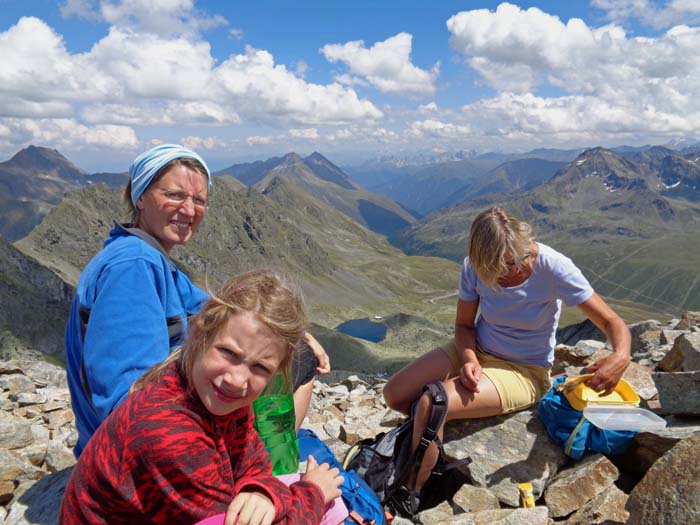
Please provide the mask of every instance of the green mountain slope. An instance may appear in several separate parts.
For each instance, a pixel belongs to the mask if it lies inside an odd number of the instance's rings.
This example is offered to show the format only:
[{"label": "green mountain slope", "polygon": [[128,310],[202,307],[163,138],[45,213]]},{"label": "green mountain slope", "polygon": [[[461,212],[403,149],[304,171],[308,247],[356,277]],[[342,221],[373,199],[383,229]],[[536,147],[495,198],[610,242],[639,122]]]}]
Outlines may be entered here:
[{"label": "green mountain slope", "polygon": [[663,312],[677,313],[685,309],[700,308],[700,281],[697,270],[697,262],[700,258],[700,210],[692,201],[665,197],[659,187],[659,175],[645,164],[634,162],[610,151],[597,148],[585,152],[549,181],[516,198],[506,199],[502,196],[468,201],[430,217],[394,238],[394,242],[408,253],[443,256],[458,261],[464,256],[469,228],[474,217],[488,205],[499,204],[511,210],[515,215],[532,223],[538,239],[553,246],[573,259],[582,269],[596,289],[604,295],[647,304]]},{"label": "green mountain slope", "polygon": [[51,207],[59,202],[67,192],[80,186],[84,180],[84,173],[55,150],[30,146],[19,152],[7,161],[0,163],[0,231],[0,236],[10,241],[14,241],[26,235],[45,215]]},{"label": "green mountain slope", "polygon": [[[329,329],[348,319],[380,313],[387,316],[402,313],[414,316],[415,322],[406,324],[422,331],[422,318],[429,318],[449,329],[454,313],[454,291],[459,273],[459,265],[443,259],[407,256],[392,246],[381,236],[367,229],[337,210],[309,196],[307,192],[286,178],[271,179],[262,193],[252,190],[236,191],[218,177],[211,195],[209,211],[198,233],[188,245],[174,249],[173,257],[200,285],[215,288],[231,275],[256,267],[265,266],[282,270],[300,285],[306,298],[313,321]],[[75,285],[83,267],[100,248],[114,220],[123,217],[125,209],[117,192],[100,185],[91,185],[69,194],[31,234],[17,243],[18,248],[58,275],[70,285]],[[403,356],[404,361],[425,347],[407,349],[398,339],[383,345],[365,344],[346,337],[334,336],[332,340],[341,345],[332,352],[350,351],[359,344],[380,361],[394,364],[397,356]]]},{"label": "green mountain slope", "polygon": [[314,198],[340,211],[373,231],[387,235],[414,222],[415,218],[397,203],[368,191],[351,181],[344,172],[319,153],[315,153],[303,159],[295,153],[290,153],[281,158],[277,157],[253,163],[232,166],[216,173],[215,175],[231,175],[260,192],[265,192],[268,186],[279,178],[286,179],[305,191]]}]

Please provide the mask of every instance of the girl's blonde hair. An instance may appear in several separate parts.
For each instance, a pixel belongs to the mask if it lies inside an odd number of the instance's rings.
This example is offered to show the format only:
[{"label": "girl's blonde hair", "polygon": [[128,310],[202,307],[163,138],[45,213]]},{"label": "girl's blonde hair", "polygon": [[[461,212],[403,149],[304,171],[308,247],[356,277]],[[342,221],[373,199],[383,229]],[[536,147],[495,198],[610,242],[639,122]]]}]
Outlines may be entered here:
[{"label": "girl's blonde hair", "polygon": [[290,384],[290,366],[292,357],[308,324],[301,294],[272,270],[263,269],[242,274],[229,280],[217,294],[212,294],[210,299],[202,306],[201,310],[190,319],[187,337],[182,346],[174,352],[162,363],[153,367],[133,384],[132,392],[161,377],[165,369],[172,361],[177,361],[180,372],[186,380],[188,387],[192,388],[192,370],[195,363],[210,347],[220,330],[224,328],[232,316],[244,312],[252,313],[275,334],[284,340],[286,350],[278,370],[283,374],[286,385]]},{"label": "girl's blonde hair", "polygon": [[479,214],[473,222],[470,231],[468,251],[469,262],[481,280],[488,286],[494,286],[498,280],[509,268],[505,256],[511,256],[517,268],[531,267],[530,246],[534,239],[531,226],[527,223],[518,219],[501,207],[491,207]]}]

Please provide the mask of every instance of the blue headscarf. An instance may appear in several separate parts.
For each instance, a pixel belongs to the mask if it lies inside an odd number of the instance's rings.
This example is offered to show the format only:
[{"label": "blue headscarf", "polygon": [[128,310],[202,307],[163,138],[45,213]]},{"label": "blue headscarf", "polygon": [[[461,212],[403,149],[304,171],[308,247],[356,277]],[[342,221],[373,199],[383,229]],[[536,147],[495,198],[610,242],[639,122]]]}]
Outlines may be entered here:
[{"label": "blue headscarf", "polygon": [[203,159],[195,152],[180,145],[174,144],[162,144],[147,151],[138,156],[133,162],[129,168],[129,174],[131,182],[131,199],[135,207],[138,200],[160,169],[168,163],[179,158],[188,158],[193,159],[201,163],[205,170],[208,180],[208,189],[211,190],[212,186],[210,171]]}]

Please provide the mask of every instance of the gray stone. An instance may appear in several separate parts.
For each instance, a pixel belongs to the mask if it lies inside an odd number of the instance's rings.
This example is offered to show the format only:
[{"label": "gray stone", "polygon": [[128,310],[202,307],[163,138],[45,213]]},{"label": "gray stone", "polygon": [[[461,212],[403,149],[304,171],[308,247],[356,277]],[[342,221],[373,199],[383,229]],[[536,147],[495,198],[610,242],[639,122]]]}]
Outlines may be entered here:
[{"label": "gray stone", "polygon": [[661,407],[661,413],[668,414],[700,415],[700,371],[692,372],[673,372],[671,373],[661,372],[653,374],[653,378],[659,393],[659,400]]},{"label": "gray stone", "polygon": [[552,517],[561,517],[568,516],[607,489],[617,480],[619,473],[616,467],[606,458],[600,454],[594,454],[586,457],[580,462],[560,472],[547,488],[544,494],[544,499]]},{"label": "gray stone", "polygon": [[574,513],[567,520],[563,525],[621,525],[625,523],[630,516],[625,507],[628,497],[623,491],[612,485]]},{"label": "gray stone", "polygon": [[533,492],[536,500],[540,497],[549,478],[555,475],[566,460],[564,453],[549,437],[534,409],[528,409],[514,414],[489,418],[451,422],[446,426],[444,439],[446,455],[452,459],[460,459],[470,456],[474,461],[464,468],[475,486],[487,488],[497,496],[501,502],[514,507],[518,507],[520,499],[517,483],[528,481],[533,484]]},{"label": "gray stone", "polygon": [[5,525],[30,525],[34,524],[49,525],[58,525],[58,519],[61,500],[72,469],[67,468],[53,474],[45,476],[40,480],[32,485],[10,505],[8,515],[5,521]]},{"label": "gray stone", "polygon": [[656,462],[631,492],[625,508],[631,513],[627,524],[634,525],[693,524],[700,523],[700,454],[700,434],[680,442]]},{"label": "gray stone", "polygon": [[700,333],[688,333],[678,338],[674,346],[682,354],[682,361],[681,370],[686,372],[691,371],[696,371],[700,370]]},{"label": "gray stone", "polygon": [[65,446],[62,441],[50,440],[47,449],[45,461],[46,467],[49,472],[55,472],[63,470],[74,465],[76,461],[72,450]]},{"label": "gray stone", "polygon": [[15,373],[13,374],[8,374],[0,375],[0,390],[8,391],[11,396],[21,392],[34,392],[36,388],[34,382],[24,374]]},{"label": "gray stone", "polygon": [[453,509],[455,509],[455,513],[468,512],[478,512],[483,510],[496,509],[500,508],[499,500],[492,492],[487,489],[467,484],[463,484],[456,493],[452,496]]},{"label": "gray stone", "polygon": [[50,437],[50,431],[42,424],[34,423],[30,428],[34,439],[32,443],[23,449],[24,456],[35,466],[40,468],[45,459]]},{"label": "gray stone", "polygon": [[452,507],[448,501],[444,501],[435,507],[423,511],[414,516],[413,522],[424,525],[430,525],[446,521],[452,523],[455,514]]},{"label": "gray stone", "polygon": [[[547,507],[541,506],[530,508],[500,509],[489,510],[458,516],[462,521],[456,521],[453,523],[462,523],[472,525],[550,525],[550,520]],[[442,522],[446,524],[451,522]]]},{"label": "gray stone", "polygon": [[683,330],[673,330],[665,329],[661,331],[660,338],[659,340],[660,344],[672,344],[675,342],[676,338],[685,333]]},{"label": "gray stone", "polygon": [[19,449],[27,446],[31,444],[33,439],[29,424],[4,411],[0,411],[0,448],[11,449]]},{"label": "gray stone", "polygon": [[37,392],[21,392],[15,395],[15,399],[20,406],[26,406],[46,403],[47,399],[45,395]]},{"label": "gray stone", "polygon": [[677,330],[689,330],[696,327],[700,326],[700,311],[687,311],[682,315],[681,319],[675,324],[674,328]]}]

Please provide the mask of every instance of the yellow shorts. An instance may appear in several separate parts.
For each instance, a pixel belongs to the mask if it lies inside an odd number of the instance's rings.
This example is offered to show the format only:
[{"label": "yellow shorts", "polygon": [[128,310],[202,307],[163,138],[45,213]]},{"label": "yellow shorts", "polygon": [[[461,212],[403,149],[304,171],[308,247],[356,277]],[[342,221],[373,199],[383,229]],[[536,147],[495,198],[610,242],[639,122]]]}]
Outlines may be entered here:
[{"label": "yellow shorts", "polygon": [[[500,397],[502,412],[504,414],[523,409],[533,405],[541,399],[551,386],[550,367],[513,363],[486,353],[477,347],[476,356],[482,367],[482,371],[493,383]],[[441,347],[451,362],[454,374],[459,376],[462,366],[462,362],[454,340]]]}]

